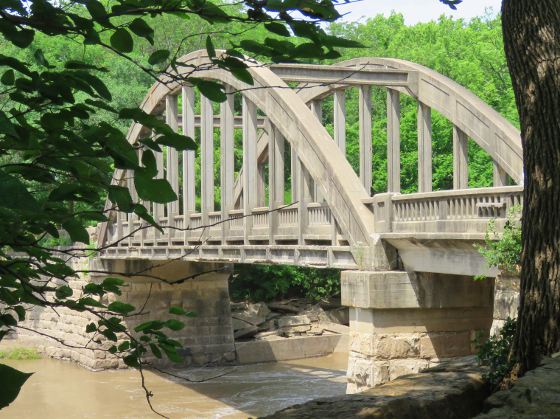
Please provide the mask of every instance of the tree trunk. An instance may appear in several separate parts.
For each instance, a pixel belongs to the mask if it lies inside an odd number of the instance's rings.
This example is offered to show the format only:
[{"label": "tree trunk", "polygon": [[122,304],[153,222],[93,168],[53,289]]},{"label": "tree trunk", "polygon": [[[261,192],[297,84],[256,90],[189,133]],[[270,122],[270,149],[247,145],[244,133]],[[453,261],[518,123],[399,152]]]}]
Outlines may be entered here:
[{"label": "tree trunk", "polygon": [[505,50],[520,118],[524,163],[525,180],[522,235],[523,243],[520,303],[517,334],[514,349],[518,364],[518,370],[521,374],[539,365],[542,357],[560,351],[560,0],[503,0],[502,16]]}]

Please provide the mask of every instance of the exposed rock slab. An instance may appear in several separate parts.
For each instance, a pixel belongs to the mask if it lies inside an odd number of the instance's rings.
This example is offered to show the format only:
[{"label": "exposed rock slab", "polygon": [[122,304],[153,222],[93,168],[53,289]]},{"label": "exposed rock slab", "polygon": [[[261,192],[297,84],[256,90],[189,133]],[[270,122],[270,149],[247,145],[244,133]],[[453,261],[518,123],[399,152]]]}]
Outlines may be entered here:
[{"label": "exposed rock slab", "polygon": [[268,417],[273,418],[346,418],[356,417],[363,418],[406,419],[460,419],[473,417],[481,411],[484,399],[489,395],[489,389],[482,379],[482,370],[477,364],[474,357],[467,357],[445,363],[417,374],[408,375],[360,394],[315,400],[307,403],[282,410]]},{"label": "exposed rock slab", "polygon": [[525,418],[556,419],[560,418],[560,352],[555,357],[545,360],[542,366],[528,373],[517,381],[511,389],[497,392],[486,400],[484,408],[487,413],[477,416],[478,419],[492,419]]}]

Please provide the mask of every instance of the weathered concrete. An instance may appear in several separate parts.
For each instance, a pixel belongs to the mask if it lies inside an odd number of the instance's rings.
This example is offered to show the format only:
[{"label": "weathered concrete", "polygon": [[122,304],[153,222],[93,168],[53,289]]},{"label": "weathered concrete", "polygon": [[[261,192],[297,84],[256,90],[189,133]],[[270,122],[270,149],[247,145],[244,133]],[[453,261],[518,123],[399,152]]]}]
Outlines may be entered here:
[{"label": "weathered concrete", "polygon": [[490,396],[484,403],[484,409],[486,413],[479,415],[476,419],[511,419],[526,418],[555,419],[560,418],[560,352],[552,357],[544,360],[543,365],[529,372],[515,383],[511,389],[497,392]]},{"label": "weathered concrete", "polygon": [[350,344],[347,392],[352,393],[362,391],[409,373],[415,373],[434,365],[444,359],[474,354],[476,350],[476,341],[487,336],[492,320],[492,281],[476,282],[467,277],[432,274],[397,272],[371,272],[345,271],[342,275],[342,303],[350,306]]},{"label": "weathered concrete", "polygon": [[316,400],[282,410],[268,417],[281,419],[312,418],[372,418],[395,419],[466,419],[472,417],[481,411],[483,402],[489,393],[489,389],[482,380],[480,369],[473,358],[464,358],[424,371],[419,374],[407,375],[391,382],[366,391],[360,394]]},{"label": "weathered concrete", "polygon": [[306,336],[287,338],[280,338],[276,340],[271,340],[240,342],[236,342],[235,346],[237,353],[237,361],[241,364],[245,364],[282,361],[314,357],[323,356],[336,352],[346,352],[348,349],[348,335],[332,334],[333,335],[313,336]]}]

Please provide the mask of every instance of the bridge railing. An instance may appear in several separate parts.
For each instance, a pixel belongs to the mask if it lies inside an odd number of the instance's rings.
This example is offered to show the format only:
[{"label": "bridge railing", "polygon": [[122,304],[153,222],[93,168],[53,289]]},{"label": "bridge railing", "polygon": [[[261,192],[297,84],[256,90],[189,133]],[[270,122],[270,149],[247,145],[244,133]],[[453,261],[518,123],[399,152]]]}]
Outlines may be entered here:
[{"label": "bridge railing", "polygon": [[488,228],[488,222],[494,218],[498,230],[502,229],[510,211],[514,208],[522,206],[523,186],[518,186],[456,190],[409,194],[405,195],[390,193],[379,194],[365,201],[366,205],[373,211],[375,222],[375,232],[380,233],[392,233],[414,235],[418,233],[461,234],[485,234]]}]

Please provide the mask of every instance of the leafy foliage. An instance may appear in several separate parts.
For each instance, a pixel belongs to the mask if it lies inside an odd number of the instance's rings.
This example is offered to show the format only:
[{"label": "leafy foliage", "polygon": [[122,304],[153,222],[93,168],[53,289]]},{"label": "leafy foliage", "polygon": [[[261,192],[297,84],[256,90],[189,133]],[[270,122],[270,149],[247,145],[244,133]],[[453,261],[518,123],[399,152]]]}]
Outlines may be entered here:
[{"label": "leafy foliage", "polygon": [[311,301],[318,301],[339,295],[340,291],[340,271],[335,269],[323,269],[277,265],[236,265],[230,285],[230,293],[233,299],[238,300],[248,299],[255,302],[272,300],[296,296],[303,296]]},{"label": "leafy foliage", "polygon": [[511,349],[514,341],[516,329],[516,321],[508,318],[505,322],[501,330],[495,335],[491,337],[484,343],[480,346],[477,356],[482,365],[488,366],[489,370],[482,377],[494,387],[498,386],[511,370],[515,363],[515,359],[511,355]]},{"label": "leafy foliage", "polygon": [[485,238],[485,246],[478,246],[478,250],[482,255],[490,267],[495,267],[503,271],[510,272],[518,272],[521,260],[522,242],[520,216],[520,208],[514,208],[509,212],[501,237],[496,230],[495,221],[491,219]]}]

